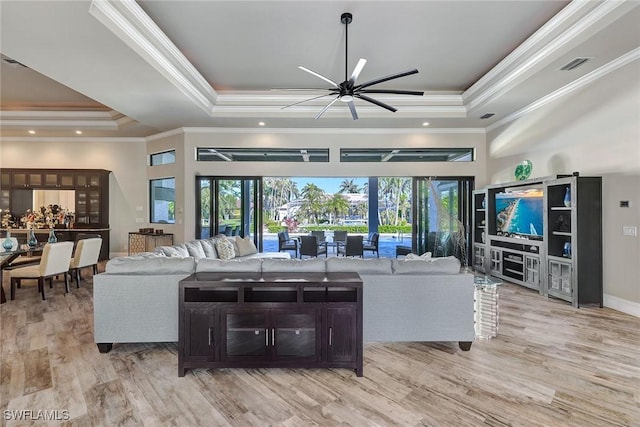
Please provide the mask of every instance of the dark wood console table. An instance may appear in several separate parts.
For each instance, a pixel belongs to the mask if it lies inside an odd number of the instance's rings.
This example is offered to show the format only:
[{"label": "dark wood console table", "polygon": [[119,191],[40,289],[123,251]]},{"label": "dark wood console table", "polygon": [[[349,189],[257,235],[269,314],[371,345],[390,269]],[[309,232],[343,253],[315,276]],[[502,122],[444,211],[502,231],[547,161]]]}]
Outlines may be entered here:
[{"label": "dark wood console table", "polygon": [[178,372],[181,377],[191,368],[251,368],[274,367],[316,368],[351,368],[359,376],[363,376],[362,313],[362,279],[356,273],[196,273],[180,281],[179,292],[179,341]]}]

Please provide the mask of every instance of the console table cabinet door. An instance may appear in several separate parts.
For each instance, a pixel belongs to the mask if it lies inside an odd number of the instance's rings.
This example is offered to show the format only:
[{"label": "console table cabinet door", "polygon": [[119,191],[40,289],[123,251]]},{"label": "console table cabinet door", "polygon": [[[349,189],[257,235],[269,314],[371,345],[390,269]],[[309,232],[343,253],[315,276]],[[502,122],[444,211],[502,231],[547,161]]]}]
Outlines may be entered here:
[{"label": "console table cabinet door", "polygon": [[223,312],[223,326],[226,337],[222,342],[227,344],[223,350],[223,356],[225,360],[232,361],[249,361],[260,362],[268,360],[271,352],[271,338],[270,336],[269,309],[256,309],[226,308]]},{"label": "console table cabinet door", "polygon": [[316,362],[320,360],[320,321],[319,310],[312,308],[307,308],[294,311],[290,309],[272,310],[271,314],[271,318],[273,349],[273,358],[280,360],[291,360]]},{"label": "console table cabinet door", "polygon": [[326,308],[327,346],[327,362],[342,362],[347,363],[356,361],[357,353],[357,311],[355,307],[342,307],[338,308]]},{"label": "console table cabinet door", "polygon": [[216,319],[217,309],[210,307],[205,307],[201,308],[186,308],[184,314],[184,326],[186,330],[184,352],[185,360],[191,362],[208,362],[217,360],[217,350],[218,343],[214,342],[217,336],[216,325]]}]

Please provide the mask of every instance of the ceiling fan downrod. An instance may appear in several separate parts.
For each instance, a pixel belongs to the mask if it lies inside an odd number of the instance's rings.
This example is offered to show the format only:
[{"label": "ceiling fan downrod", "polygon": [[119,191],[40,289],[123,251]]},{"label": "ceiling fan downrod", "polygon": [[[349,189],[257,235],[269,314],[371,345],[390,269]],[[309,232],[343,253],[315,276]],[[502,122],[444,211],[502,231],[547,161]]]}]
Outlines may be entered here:
[{"label": "ceiling fan downrod", "polygon": [[341,21],[345,26],[345,81],[349,80],[348,79],[348,26],[352,21],[352,14],[348,12],[346,12],[341,15]]}]

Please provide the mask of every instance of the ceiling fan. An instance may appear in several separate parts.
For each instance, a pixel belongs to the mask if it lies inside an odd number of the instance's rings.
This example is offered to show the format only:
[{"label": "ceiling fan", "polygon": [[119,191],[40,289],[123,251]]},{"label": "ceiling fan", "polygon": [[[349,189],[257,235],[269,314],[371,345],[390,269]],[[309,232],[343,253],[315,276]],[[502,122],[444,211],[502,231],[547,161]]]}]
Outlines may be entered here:
[{"label": "ceiling fan", "polygon": [[[394,107],[368,96],[368,94],[388,94],[411,95],[423,96],[424,92],[420,91],[381,89],[370,88],[377,84],[418,73],[418,69],[414,69],[371,80],[361,84],[356,84],[357,79],[366,64],[366,59],[360,58],[353,71],[350,77],[348,77],[348,25],[353,21],[352,13],[346,12],[341,14],[341,21],[345,26],[345,80],[339,84],[332,80],[320,74],[302,66],[297,67],[323,80],[332,86],[327,89],[319,89],[329,91],[329,93],[311,98],[282,107],[287,108],[316,99],[328,96],[335,96],[335,98],[320,111],[314,118],[318,120],[333,104],[339,100],[347,104],[350,110],[353,119],[357,120],[358,116],[354,102],[356,98],[366,101],[393,112],[398,111]],[[292,90],[319,90],[317,89],[289,89]]]}]

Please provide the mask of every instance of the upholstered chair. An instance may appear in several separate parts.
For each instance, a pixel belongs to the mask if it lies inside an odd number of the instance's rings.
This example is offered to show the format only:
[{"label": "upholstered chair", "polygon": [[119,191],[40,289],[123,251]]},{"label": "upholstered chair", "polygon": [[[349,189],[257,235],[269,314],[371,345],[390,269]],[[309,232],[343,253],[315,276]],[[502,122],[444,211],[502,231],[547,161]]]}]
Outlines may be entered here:
[{"label": "upholstered chair", "polygon": [[25,279],[38,279],[38,290],[42,295],[42,299],[46,300],[44,283],[45,279],[49,279],[51,287],[53,282],[53,277],[59,275],[63,275],[65,282],[65,293],[69,292],[69,286],[67,274],[74,244],[73,242],[61,242],[57,243],[51,243],[44,246],[39,265],[28,266],[17,268],[10,271],[11,293],[11,300],[15,299],[15,286]]},{"label": "upholstered chair", "polygon": [[333,241],[337,243],[338,242],[344,243],[346,240],[347,235],[347,231],[341,230],[335,230],[334,233]]},{"label": "upholstered chair", "polygon": [[103,240],[99,238],[80,239],[77,243],[74,255],[71,259],[69,265],[69,273],[73,280],[75,274],[76,285],[78,289],[79,286],[80,276],[80,269],[87,267],[92,267],[93,274],[97,274],[97,265]]}]

